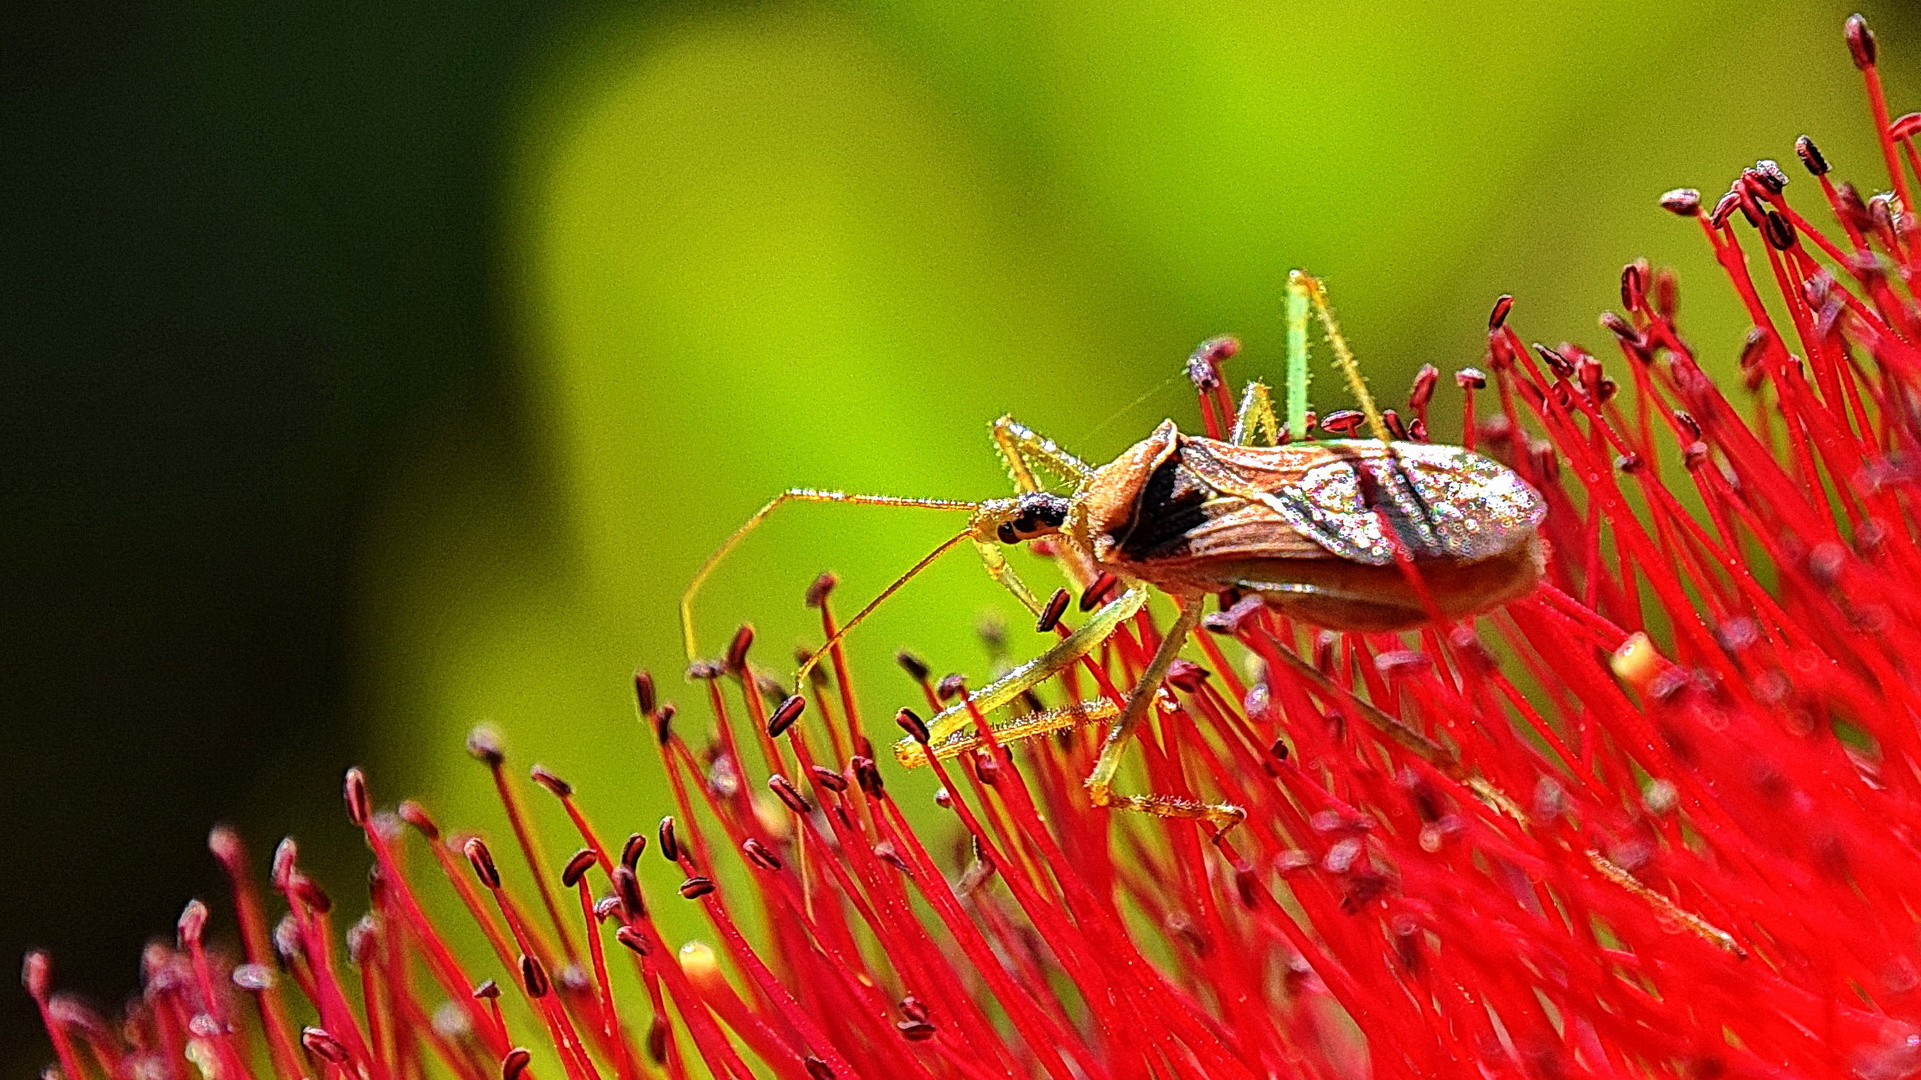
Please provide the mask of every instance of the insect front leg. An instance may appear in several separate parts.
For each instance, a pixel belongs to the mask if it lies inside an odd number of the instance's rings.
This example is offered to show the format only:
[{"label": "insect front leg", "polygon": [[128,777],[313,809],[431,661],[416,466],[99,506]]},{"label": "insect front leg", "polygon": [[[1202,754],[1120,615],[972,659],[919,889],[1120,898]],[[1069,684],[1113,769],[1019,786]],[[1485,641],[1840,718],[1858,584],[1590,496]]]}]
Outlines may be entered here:
[{"label": "insect front leg", "polygon": [[[992,438],[1017,488],[1025,494],[1044,490],[1035,470],[1050,473],[1071,484],[1078,492],[1094,476],[1095,469],[1060,447],[1052,440],[1042,436],[1004,414],[991,427]],[[1078,547],[1068,545],[1061,550],[1062,564],[1068,576],[1077,588],[1084,588],[1095,576],[1096,572],[1088,555]],[[1007,582],[992,558],[982,553],[991,573],[1006,586]],[[1021,597],[1031,610],[1035,605],[1026,597]]]},{"label": "insect front leg", "polygon": [[1201,819],[1213,827],[1216,839],[1245,818],[1245,809],[1228,804],[1212,804],[1185,797],[1158,794],[1122,795],[1112,790],[1121,755],[1154,702],[1169,669],[1186,639],[1201,619],[1202,601],[1198,596],[1182,599],[1179,616],[1169,629],[1118,718],[1110,728],[1095,766],[1085,784],[1095,806],[1126,809],[1165,818]]},{"label": "insect front leg", "polygon": [[975,545],[989,576],[1009,591],[1033,614],[1038,617],[1043,609],[1043,605],[1019,576],[1007,559],[998,545],[977,540]]},{"label": "insect front leg", "polygon": [[[911,739],[901,740],[894,749],[902,766],[911,768],[928,764],[928,755],[940,760],[952,758],[979,744],[974,717],[975,712],[984,717],[1059,674],[1098,647],[1145,604],[1149,594],[1147,586],[1136,586],[1102,607],[1086,623],[1038,657],[1011,670],[996,681],[971,694],[970,699],[943,710],[929,722],[929,738],[925,746]],[[1101,703],[1088,703],[1056,711],[1058,722],[1028,723],[1026,717],[992,728],[997,734],[1006,730],[1009,742],[1112,715],[1111,707]]]},{"label": "insect front leg", "polygon": [[993,423],[991,433],[997,449],[1001,454],[1016,485],[1023,493],[1043,490],[1034,470],[1035,465],[1078,487],[1093,475],[1094,469],[1053,442],[1014,420],[1011,416],[1002,416]]}]

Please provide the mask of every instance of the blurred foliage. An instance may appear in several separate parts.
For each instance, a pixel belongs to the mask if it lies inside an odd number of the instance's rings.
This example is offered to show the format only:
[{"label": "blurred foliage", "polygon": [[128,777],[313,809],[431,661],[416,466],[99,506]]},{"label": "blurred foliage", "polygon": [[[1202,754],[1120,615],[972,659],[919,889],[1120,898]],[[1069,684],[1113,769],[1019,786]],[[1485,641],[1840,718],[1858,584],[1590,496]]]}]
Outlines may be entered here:
[{"label": "blurred foliage", "polygon": [[[626,676],[636,663],[656,671],[669,698],[705,695],[682,685],[674,601],[700,560],[765,498],[788,485],[980,499],[1008,490],[985,426],[1008,411],[1090,460],[1106,460],[1166,416],[1197,425],[1180,361],[1202,337],[1234,331],[1248,346],[1233,371],[1278,377],[1281,281],[1291,265],[1321,273],[1381,397],[1400,398],[1415,367],[1478,364],[1486,310],[1497,293],[1514,292],[1522,334],[1605,344],[1593,317],[1614,301],[1620,263],[1641,253],[1682,269],[1684,322],[1709,361],[1729,368],[1747,322],[1712,270],[1700,232],[1654,206],[1661,190],[1686,184],[1714,193],[1757,156],[1792,160],[1794,136],[1812,132],[1841,174],[1878,188],[1879,158],[1839,29],[1845,10],[1821,4],[1096,4],[962,5],[902,2],[688,8],[583,20],[556,44],[516,123],[501,285],[512,310],[517,362],[505,412],[456,416],[386,488],[363,573],[366,704],[391,777],[432,793],[451,819],[489,821],[482,772],[449,752],[469,725],[489,721],[579,786],[609,832],[643,829],[672,808],[650,742],[636,727]],[[716,653],[740,620],[758,624],[758,662],[783,674],[795,643],[819,639],[800,595],[819,570],[838,572],[845,615],[959,523],[934,512],[800,506],[784,511],[725,564],[699,607],[703,648]],[[909,645],[941,671],[989,672],[976,621],[997,614],[1017,657],[1039,647],[1015,607],[959,552],[876,615],[851,643],[875,740],[891,737],[887,715],[918,696],[888,658]],[[1921,50],[1881,27],[1897,104]],[[704,703],[691,700],[682,730],[702,739]],[[1321,381],[1320,407],[1344,407],[1332,380]]]}]

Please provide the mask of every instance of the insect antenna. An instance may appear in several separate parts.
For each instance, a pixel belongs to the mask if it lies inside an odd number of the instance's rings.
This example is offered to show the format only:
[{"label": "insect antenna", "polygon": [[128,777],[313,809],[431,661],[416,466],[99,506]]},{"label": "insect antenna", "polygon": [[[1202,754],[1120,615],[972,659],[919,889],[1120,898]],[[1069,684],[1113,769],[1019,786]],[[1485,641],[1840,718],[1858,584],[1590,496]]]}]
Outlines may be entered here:
[{"label": "insect antenna", "polygon": [[972,525],[944,541],[897,578],[842,625],[836,631],[820,648],[807,657],[795,674],[796,693],[803,691],[808,674],[843,641],[849,632],[914,577],[930,566],[945,554],[974,535]]},{"label": "insect antenna", "polygon": [[[776,496],[754,513],[711,554],[690,580],[680,602],[680,620],[688,662],[699,660],[699,655],[693,619],[693,602],[705,582],[730,552],[780,506],[792,501],[921,508],[972,512],[980,508],[978,503],[954,500],[854,494],[808,489],[789,489]],[[908,574],[909,578],[926,564],[931,557]],[[948,541],[940,550],[953,546],[956,541]]]},{"label": "insect antenna", "polygon": [[[1305,271],[1293,270],[1289,276],[1289,348],[1292,357],[1298,328],[1301,363],[1299,378],[1290,378],[1288,398],[1290,430],[1299,431],[1295,424],[1304,422],[1306,382],[1305,375],[1305,308],[1310,302],[1333,352],[1336,364],[1342,372],[1368,423],[1370,432],[1385,445],[1392,440],[1381,413],[1373,400],[1359,366],[1341,332],[1326,298],[1323,283]],[[1301,416],[1296,417],[1297,382]]]}]

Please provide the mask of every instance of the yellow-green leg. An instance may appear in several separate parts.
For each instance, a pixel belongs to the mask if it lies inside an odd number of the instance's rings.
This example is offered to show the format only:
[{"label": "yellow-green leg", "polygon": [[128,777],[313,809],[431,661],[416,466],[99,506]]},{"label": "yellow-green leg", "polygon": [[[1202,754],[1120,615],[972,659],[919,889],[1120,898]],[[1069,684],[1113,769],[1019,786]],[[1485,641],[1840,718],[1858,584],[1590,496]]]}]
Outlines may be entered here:
[{"label": "yellow-green leg", "polygon": [[1115,723],[1110,727],[1096,765],[1085,782],[1092,802],[1097,806],[1131,810],[1165,818],[1200,819],[1212,826],[1216,838],[1245,818],[1245,809],[1228,804],[1212,804],[1189,798],[1161,794],[1121,795],[1112,789],[1123,751],[1154,703],[1167,672],[1187,638],[1201,619],[1202,599],[1196,596],[1182,599],[1180,611]]},{"label": "yellow-green leg", "polygon": [[993,423],[991,433],[997,449],[1003,456],[1011,477],[1022,492],[1032,492],[1044,490],[1034,472],[1034,464],[1078,487],[1093,475],[1094,469],[1053,442],[1014,420],[1011,416],[1002,416]]},{"label": "yellow-green leg", "polygon": [[[1102,607],[1086,623],[1038,657],[1019,666],[970,696],[969,700],[944,709],[929,722],[929,741],[925,747],[908,738],[900,741],[894,750],[901,765],[911,768],[927,764],[928,755],[946,760],[977,744],[973,713],[984,717],[1018,699],[1024,693],[1053,678],[1099,646],[1144,605],[1150,593],[1145,586],[1136,586]],[[1039,726],[1023,730],[1017,721],[1007,726],[1017,739],[1030,737],[1055,728]],[[1097,716],[1101,709],[1097,706],[1081,706],[1080,716]]]},{"label": "yellow-green leg", "polygon": [[1269,389],[1266,384],[1258,381],[1250,381],[1244,391],[1229,440],[1237,445],[1252,445],[1263,432],[1268,446],[1277,445],[1280,440],[1279,427],[1274,411]]}]

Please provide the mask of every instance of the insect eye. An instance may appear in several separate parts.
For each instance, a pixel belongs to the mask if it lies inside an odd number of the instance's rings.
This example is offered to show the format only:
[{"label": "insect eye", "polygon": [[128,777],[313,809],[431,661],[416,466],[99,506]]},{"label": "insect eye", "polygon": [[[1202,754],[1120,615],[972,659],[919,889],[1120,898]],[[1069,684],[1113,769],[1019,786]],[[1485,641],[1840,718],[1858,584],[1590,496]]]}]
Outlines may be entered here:
[{"label": "insect eye", "polygon": [[1003,523],[998,526],[997,535],[1002,544],[1013,545],[1019,543],[1020,539],[1011,523]]}]

